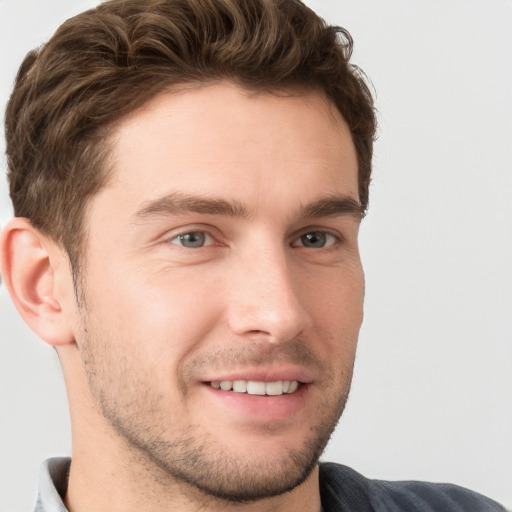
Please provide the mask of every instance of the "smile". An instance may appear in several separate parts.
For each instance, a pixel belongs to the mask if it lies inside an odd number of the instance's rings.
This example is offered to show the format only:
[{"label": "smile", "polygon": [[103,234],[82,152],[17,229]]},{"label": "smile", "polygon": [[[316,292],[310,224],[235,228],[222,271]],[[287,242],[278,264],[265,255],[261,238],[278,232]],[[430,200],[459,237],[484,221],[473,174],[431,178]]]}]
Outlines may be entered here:
[{"label": "smile", "polygon": [[252,395],[264,395],[275,396],[294,393],[299,387],[300,383],[295,380],[290,381],[282,380],[271,382],[248,380],[236,380],[232,381],[227,380],[223,381],[214,381],[210,382],[210,386],[216,389],[224,391],[232,391],[236,393],[244,393]]}]

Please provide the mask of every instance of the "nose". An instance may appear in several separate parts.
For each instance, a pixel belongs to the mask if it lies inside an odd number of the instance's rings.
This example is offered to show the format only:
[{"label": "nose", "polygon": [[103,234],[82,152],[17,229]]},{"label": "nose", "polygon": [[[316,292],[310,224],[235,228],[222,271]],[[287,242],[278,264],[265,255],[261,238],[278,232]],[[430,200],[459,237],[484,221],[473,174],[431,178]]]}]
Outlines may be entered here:
[{"label": "nose", "polygon": [[240,336],[248,336],[261,337],[272,343],[277,343],[292,340],[311,324],[310,316],[301,303],[301,276],[291,268],[285,253],[285,249],[271,249],[254,251],[250,257],[242,258],[236,266],[237,270],[232,273],[230,283],[228,320],[232,332]]}]

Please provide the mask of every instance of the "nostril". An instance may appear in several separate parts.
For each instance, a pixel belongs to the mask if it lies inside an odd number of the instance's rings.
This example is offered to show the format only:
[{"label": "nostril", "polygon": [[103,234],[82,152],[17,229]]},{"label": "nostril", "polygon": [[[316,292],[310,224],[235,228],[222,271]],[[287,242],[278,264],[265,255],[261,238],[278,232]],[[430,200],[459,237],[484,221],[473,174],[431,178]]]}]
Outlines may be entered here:
[{"label": "nostril", "polygon": [[247,334],[257,336],[271,336],[271,335],[268,331],[260,330],[250,330],[252,331],[248,331]]}]

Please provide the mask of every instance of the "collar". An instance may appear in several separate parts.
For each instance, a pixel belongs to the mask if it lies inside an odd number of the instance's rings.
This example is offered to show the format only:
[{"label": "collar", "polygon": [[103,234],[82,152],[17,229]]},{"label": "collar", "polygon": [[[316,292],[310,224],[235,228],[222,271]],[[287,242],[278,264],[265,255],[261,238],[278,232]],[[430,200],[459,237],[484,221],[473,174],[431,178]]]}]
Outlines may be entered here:
[{"label": "collar", "polygon": [[66,493],[71,459],[63,457],[61,458],[53,458],[45,460],[42,464],[39,471],[39,485],[37,501],[33,512],[69,512],[62,501]]}]

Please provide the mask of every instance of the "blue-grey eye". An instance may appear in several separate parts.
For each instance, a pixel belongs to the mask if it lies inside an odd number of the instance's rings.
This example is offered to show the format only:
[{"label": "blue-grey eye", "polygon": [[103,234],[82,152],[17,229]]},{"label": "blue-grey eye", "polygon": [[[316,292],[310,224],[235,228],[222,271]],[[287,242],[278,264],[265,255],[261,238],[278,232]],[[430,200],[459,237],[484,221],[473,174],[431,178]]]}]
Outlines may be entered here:
[{"label": "blue-grey eye", "polygon": [[336,240],[335,236],[327,232],[321,231],[313,231],[304,234],[300,236],[298,240],[292,245],[296,246],[300,246],[308,248],[322,248],[327,247],[334,244]]},{"label": "blue-grey eye", "polygon": [[186,248],[198,248],[202,247],[211,243],[211,237],[207,233],[200,231],[195,231],[178,235],[171,240],[171,243],[182,246]]}]

